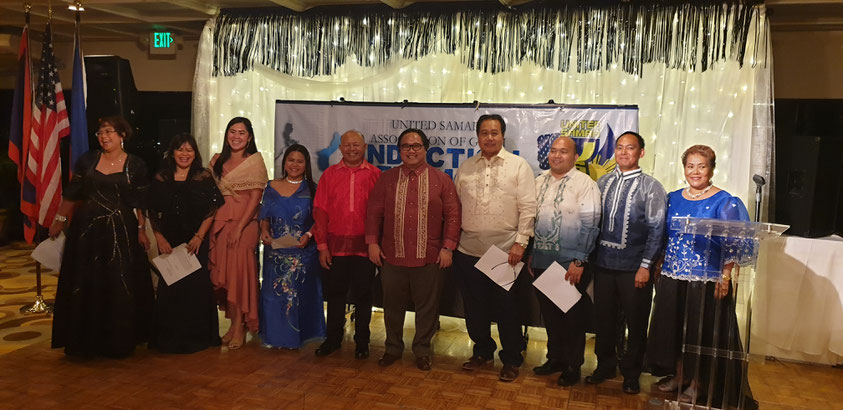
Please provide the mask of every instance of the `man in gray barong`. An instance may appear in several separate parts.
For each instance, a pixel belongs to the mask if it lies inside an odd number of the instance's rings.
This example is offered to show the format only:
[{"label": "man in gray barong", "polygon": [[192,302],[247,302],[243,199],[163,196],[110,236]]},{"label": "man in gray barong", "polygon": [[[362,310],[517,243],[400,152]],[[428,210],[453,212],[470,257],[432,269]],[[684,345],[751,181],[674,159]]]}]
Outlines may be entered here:
[{"label": "man in gray barong", "polygon": [[597,182],[602,194],[602,220],[594,266],[595,277],[594,294],[595,298],[596,330],[595,352],[599,363],[593,373],[585,378],[586,383],[597,384],[614,377],[619,355],[616,342],[618,327],[619,308],[624,312],[628,330],[627,351],[621,356],[620,369],[624,378],[623,391],[629,394],[640,393],[639,378],[642,370],[653,287],[650,270],[662,250],[665,227],[666,195],[664,188],[655,178],[642,172],[638,161],[645,155],[643,138],[635,132],[627,131],[621,135],[617,141],[615,152],[616,169],[611,173],[603,176]]}]

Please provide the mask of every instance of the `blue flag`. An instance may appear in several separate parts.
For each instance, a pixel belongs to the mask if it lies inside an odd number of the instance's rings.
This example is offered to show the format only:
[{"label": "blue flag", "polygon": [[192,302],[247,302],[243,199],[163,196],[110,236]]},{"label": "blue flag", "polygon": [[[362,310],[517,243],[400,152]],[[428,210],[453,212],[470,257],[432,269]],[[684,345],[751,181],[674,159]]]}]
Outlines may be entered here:
[{"label": "blue flag", "polygon": [[88,134],[86,112],[86,94],[87,89],[84,62],[84,58],[82,54],[78,26],[75,35],[74,58],[73,69],[70,124],[71,130],[70,164],[69,168],[71,172],[74,168],[77,160],[89,150],[88,139]]}]

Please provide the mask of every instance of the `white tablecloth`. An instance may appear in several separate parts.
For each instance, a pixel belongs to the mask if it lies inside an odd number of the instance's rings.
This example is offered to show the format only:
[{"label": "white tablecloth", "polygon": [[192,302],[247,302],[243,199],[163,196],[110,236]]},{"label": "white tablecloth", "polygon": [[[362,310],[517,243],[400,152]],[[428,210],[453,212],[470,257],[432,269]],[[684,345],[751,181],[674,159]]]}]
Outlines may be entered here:
[{"label": "white tablecloth", "polygon": [[831,364],[843,363],[843,238],[836,236],[812,239],[788,236],[762,242],[759,256],[753,305],[751,353],[809,362]]}]

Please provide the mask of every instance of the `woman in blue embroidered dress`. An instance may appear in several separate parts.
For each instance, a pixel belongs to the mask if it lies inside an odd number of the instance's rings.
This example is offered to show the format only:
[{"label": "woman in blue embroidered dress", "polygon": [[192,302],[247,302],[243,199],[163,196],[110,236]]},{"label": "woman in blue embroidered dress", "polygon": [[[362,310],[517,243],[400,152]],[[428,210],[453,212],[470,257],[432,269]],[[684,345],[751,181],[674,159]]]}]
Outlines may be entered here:
[{"label": "woman in blue embroidered dress", "polygon": [[[295,143],[285,151],[282,161],[283,166],[282,177],[269,182],[264,192],[259,219],[264,252],[263,274],[260,296],[260,336],[264,346],[295,349],[311,341],[321,341],[325,334],[325,323],[320,278],[320,268],[315,241],[311,241],[313,224],[312,205],[316,189],[311,172],[310,155],[304,146]],[[299,241],[297,246],[284,245],[272,246],[273,240],[283,240],[284,236]]]},{"label": "woman in blue embroidered dress", "polygon": [[[656,386],[663,392],[675,391],[681,386],[685,388],[680,400],[688,402],[706,403],[711,365],[704,354],[697,365],[695,354],[682,355],[683,325],[687,313],[688,323],[684,336],[687,343],[694,345],[700,336],[700,346],[742,351],[733,304],[732,275],[738,273],[732,268],[752,252],[751,245],[745,242],[701,235],[682,234],[671,228],[670,219],[674,217],[691,217],[749,221],[748,213],[741,200],[711,184],[716,159],[714,151],[708,146],[696,145],[687,149],[681,158],[688,187],[668,194],[667,228],[667,242],[663,264],[656,283],[656,295],[647,348],[647,366],[654,375],[674,375],[665,378]],[[746,377],[737,360],[718,359],[711,404],[717,406],[724,402],[724,390],[728,396],[728,405],[738,405],[740,388]],[[744,406],[748,408],[758,407],[746,383]],[[720,309],[715,308],[720,299]],[[705,303],[701,313],[701,302]],[[699,375],[694,379],[698,367]]]}]

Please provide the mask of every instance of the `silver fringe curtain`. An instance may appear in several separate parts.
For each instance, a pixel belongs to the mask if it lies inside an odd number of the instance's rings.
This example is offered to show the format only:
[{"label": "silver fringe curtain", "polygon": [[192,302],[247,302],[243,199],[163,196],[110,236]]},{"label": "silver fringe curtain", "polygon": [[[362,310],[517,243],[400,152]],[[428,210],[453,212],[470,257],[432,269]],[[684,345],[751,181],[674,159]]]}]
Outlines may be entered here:
[{"label": "silver fringe curtain", "polygon": [[[643,64],[658,62],[675,69],[706,71],[714,62],[729,59],[745,64],[747,45],[752,42],[757,53],[765,53],[766,31],[749,39],[750,27],[754,19],[764,18],[758,6],[744,3],[707,3],[693,2],[686,4],[665,3],[643,4],[626,3],[596,7],[566,5],[548,6],[544,5],[513,9],[440,5],[397,10],[357,6],[344,15],[316,11],[300,14],[263,10],[259,11],[225,10],[218,16],[214,36],[214,76],[229,76],[251,70],[255,64],[265,65],[283,73],[300,77],[331,75],[337,67],[351,60],[362,66],[382,66],[396,59],[416,59],[432,54],[446,53],[459,56],[466,67],[492,73],[503,72],[528,61],[547,68],[564,72],[574,70],[580,73],[619,68],[631,74],[641,75]],[[751,64],[766,63],[766,55],[749,56]]]}]

